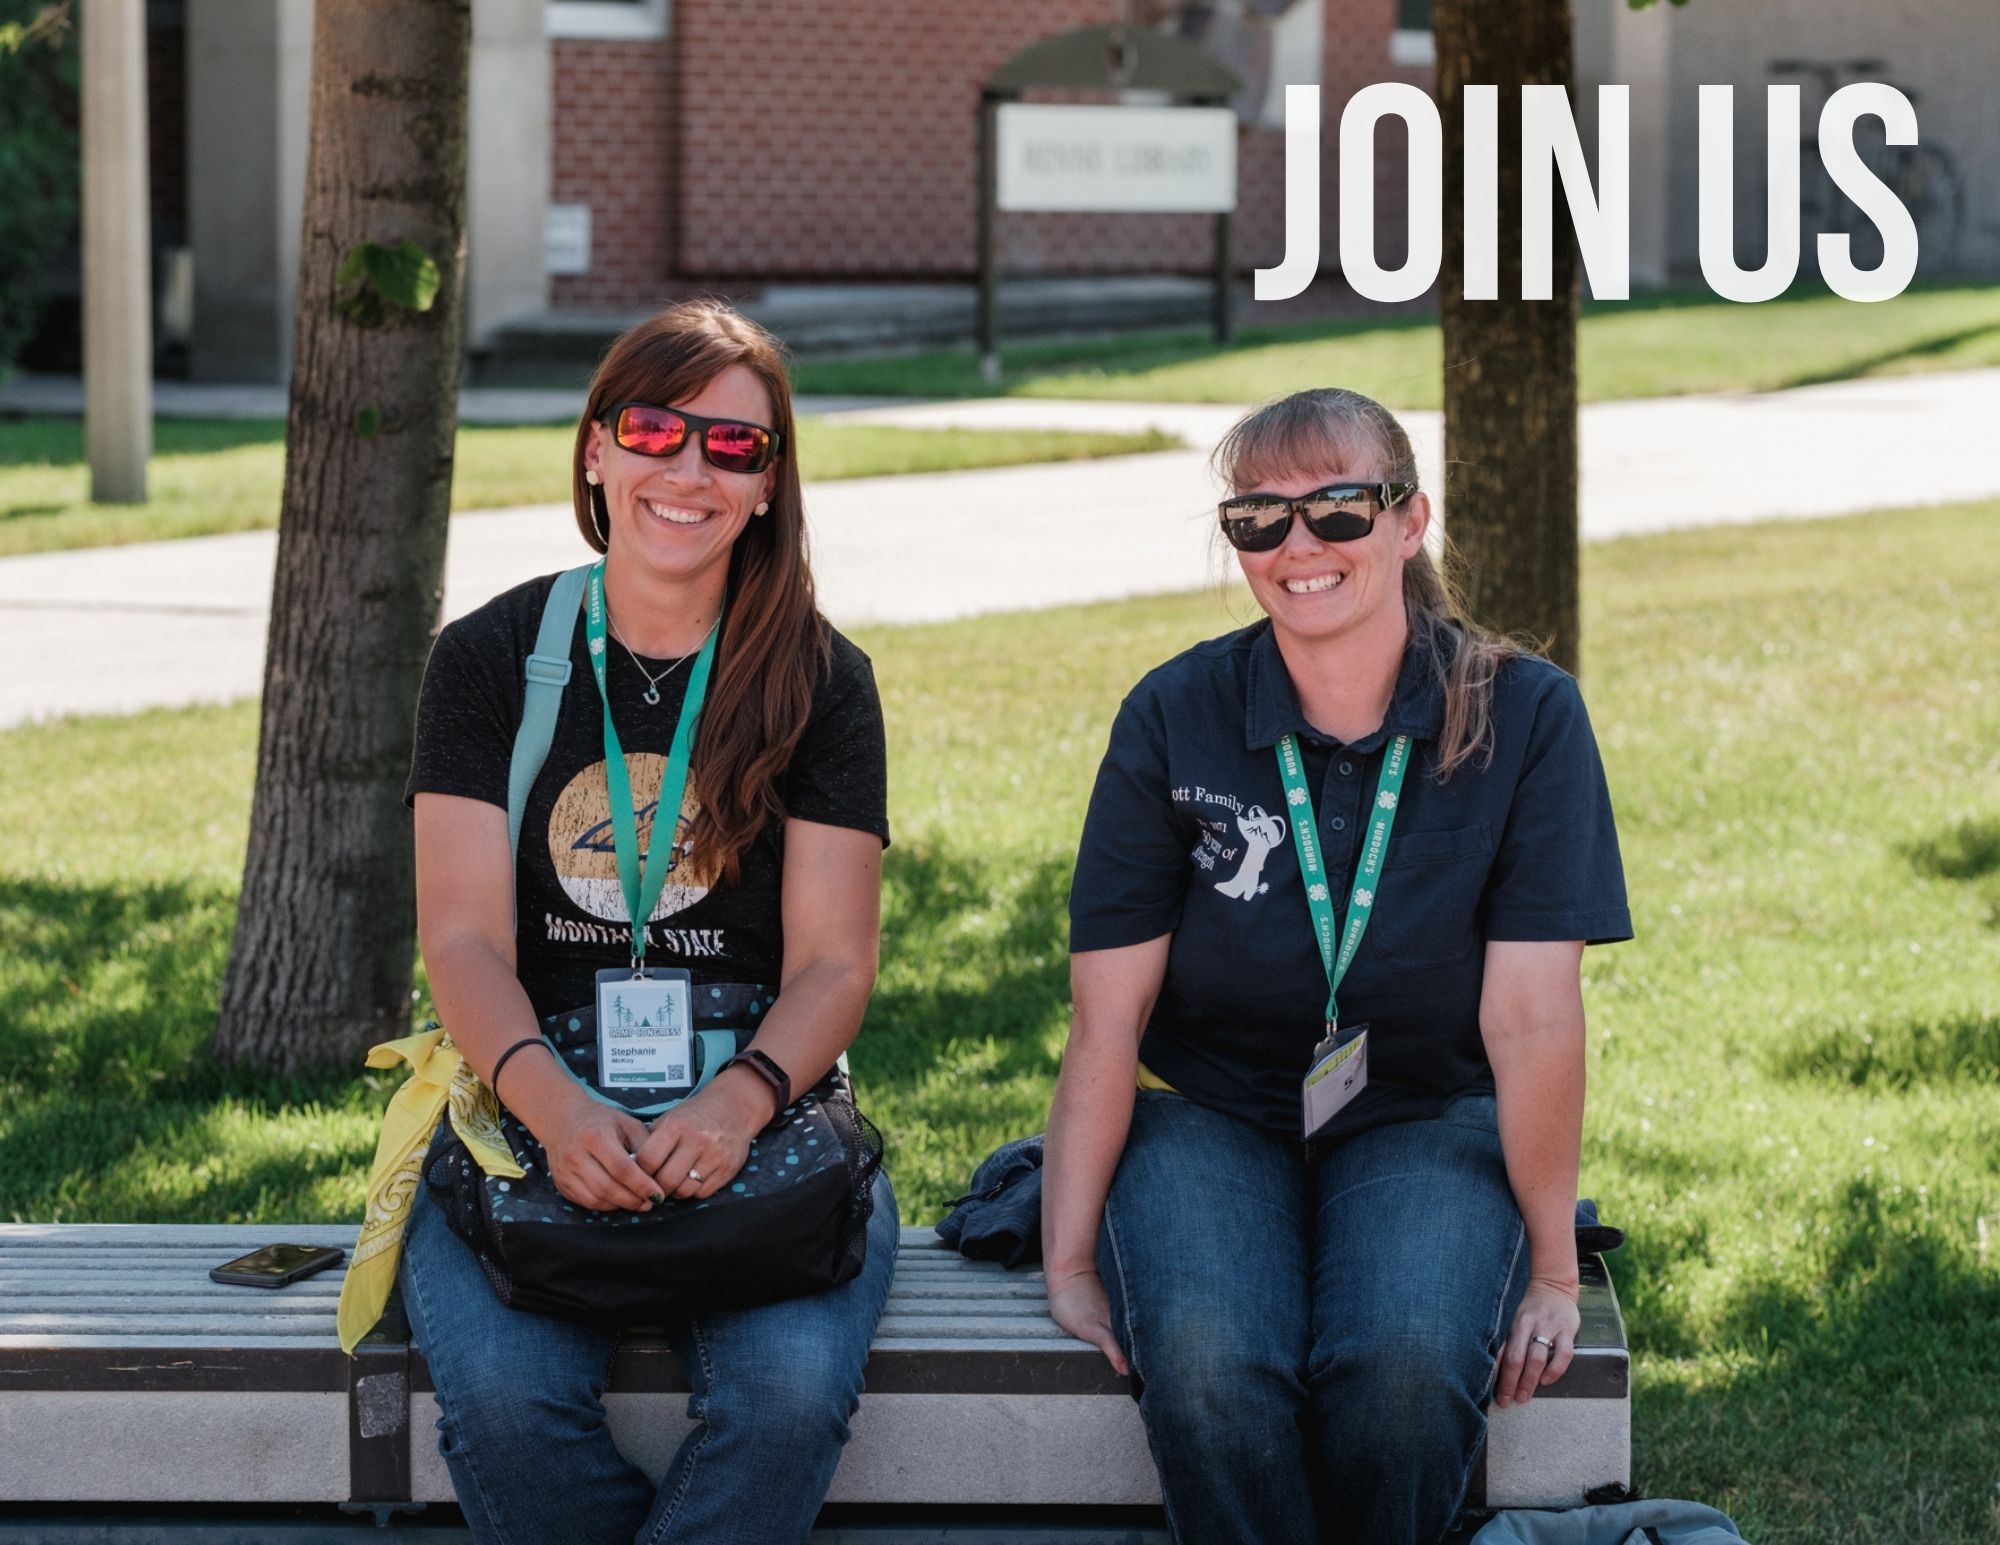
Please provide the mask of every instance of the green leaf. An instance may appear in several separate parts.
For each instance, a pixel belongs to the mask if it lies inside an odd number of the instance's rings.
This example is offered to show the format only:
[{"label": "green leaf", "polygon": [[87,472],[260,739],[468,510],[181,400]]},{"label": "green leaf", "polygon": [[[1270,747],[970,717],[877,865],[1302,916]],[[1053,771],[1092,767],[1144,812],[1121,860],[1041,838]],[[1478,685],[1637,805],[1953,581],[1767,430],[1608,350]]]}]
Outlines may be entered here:
[{"label": "green leaf", "polygon": [[356,249],[363,257],[370,282],[387,301],[404,309],[421,312],[430,310],[440,287],[441,279],[437,264],[423,248],[413,241],[405,240],[393,248],[366,242]]},{"label": "green leaf", "polygon": [[360,243],[348,251],[336,274],[335,284],[345,286],[363,280],[367,274],[367,250],[371,243]]},{"label": "green leaf", "polygon": [[355,431],[360,438],[372,439],[381,431],[383,416],[381,409],[377,406],[371,404],[364,406],[357,411],[355,419]]}]

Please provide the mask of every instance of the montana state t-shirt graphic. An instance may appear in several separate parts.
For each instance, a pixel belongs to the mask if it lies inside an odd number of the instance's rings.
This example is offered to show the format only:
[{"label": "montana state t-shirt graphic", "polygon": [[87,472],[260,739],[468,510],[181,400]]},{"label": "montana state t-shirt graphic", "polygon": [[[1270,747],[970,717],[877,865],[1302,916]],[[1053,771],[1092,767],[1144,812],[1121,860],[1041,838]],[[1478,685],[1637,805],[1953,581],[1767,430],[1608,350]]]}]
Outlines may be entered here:
[{"label": "montana state t-shirt graphic", "polygon": [[[548,849],[556,877],[571,902],[587,914],[616,924],[630,922],[619,872],[604,762],[598,759],[578,772],[557,796],[548,824]],[[686,909],[707,895],[714,878],[687,845],[700,807],[691,781],[683,797],[673,841],[672,865],[648,922],[658,922]],[[635,799],[659,787],[667,758],[652,752],[631,752],[624,757]],[[657,795],[636,811],[637,836],[642,870],[656,832]]]},{"label": "montana state t-shirt graphic", "polygon": [[[725,884],[716,854],[689,850],[705,771],[698,758],[671,829],[660,822],[659,839],[674,843],[673,862],[647,924],[648,963],[686,966],[699,983],[776,983],[781,976],[784,941],[781,897],[786,819],[866,830],[886,840],[886,767],[881,709],[868,660],[851,642],[831,631],[829,666],[815,686],[808,721],[775,790],[786,818],[769,820],[741,850],[735,880]],[[630,920],[620,880],[606,780],[603,712],[580,619],[570,638],[571,671],[548,750],[522,812],[516,880],[518,975],[539,1015],[547,1015],[592,1001],[595,970],[630,961]],[[524,659],[534,651],[553,575],[506,592],[442,630],[424,675],[408,798],[430,791],[507,807],[512,757],[524,710]],[[654,840],[657,795],[681,704],[686,671],[663,683],[662,702],[646,703],[647,677],[622,653],[613,651],[606,676],[633,793],[640,864]]]}]

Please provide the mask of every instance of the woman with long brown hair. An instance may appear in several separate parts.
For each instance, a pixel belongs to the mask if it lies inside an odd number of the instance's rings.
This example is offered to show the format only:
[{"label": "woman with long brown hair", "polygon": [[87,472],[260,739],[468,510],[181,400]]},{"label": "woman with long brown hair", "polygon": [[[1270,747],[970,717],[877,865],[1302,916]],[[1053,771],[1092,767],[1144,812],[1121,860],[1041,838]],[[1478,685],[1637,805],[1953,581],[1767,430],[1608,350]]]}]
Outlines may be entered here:
[{"label": "woman with long brown hair", "polygon": [[1524,1402],[1567,1370],[1578,1325],[1578,1266],[1573,1231],[1584,1080],[1583,946],[1631,936],[1609,794],[1576,682],[1555,667],[1468,622],[1425,544],[1431,517],[1406,432],[1376,402],[1326,388],[1294,394],[1247,415],[1219,447],[1220,522],[1265,620],[1187,651],[1144,677],[1122,704],[1090,803],[1070,900],[1074,1017],[1047,1136],[1043,1248],[1052,1316],[1132,1377],[1175,1538],[1191,1545],[1304,1545],[1317,1541],[1433,1545],[1453,1523],[1484,1434],[1486,1402]]},{"label": "woman with long brown hair", "polygon": [[[555,575],[528,582],[446,627],[424,678],[413,776],[421,946],[439,1014],[465,1064],[528,1136],[513,1154],[545,1154],[560,1222],[636,1225],[653,1209],[757,1189],[756,1171],[800,1160],[757,1138],[800,1095],[837,1086],[877,972],[881,851],[887,840],[883,722],[868,659],[818,615],[808,563],[791,396],[778,344],[728,306],[703,301],[674,306],[617,339],[595,374],[575,442],[573,489],[579,533],[603,559],[555,659],[536,652]],[[436,1172],[416,1188],[400,1266],[405,1302],[443,1408],[440,1445],[476,1541],[803,1541],[832,1478],[894,1264],[897,1218],[886,1177],[876,1175],[861,1271],[831,1288],[781,1302],[701,1309],[668,1324],[697,1421],[657,1489],[612,1443],[602,1405],[617,1326],[505,1307],[435,1194]],[[509,833],[509,777],[535,655],[544,677],[568,677],[547,751]],[[664,1025],[691,1023],[721,1030],[669,1040]],[[673,1083],[695,1089],[652,1106],[645,1099]]]}]

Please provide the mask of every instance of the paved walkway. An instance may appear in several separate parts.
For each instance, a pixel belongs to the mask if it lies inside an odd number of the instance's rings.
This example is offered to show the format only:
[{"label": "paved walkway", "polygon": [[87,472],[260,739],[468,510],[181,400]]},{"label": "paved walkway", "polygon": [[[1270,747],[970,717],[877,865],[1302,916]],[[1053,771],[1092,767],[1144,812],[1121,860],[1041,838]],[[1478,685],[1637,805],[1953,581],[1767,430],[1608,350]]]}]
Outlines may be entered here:
[{"label": "paved walkway", "polygon": [[[1226,407],[1005,400],[844,409],[858,420],[925,425],[1159,426],[1185,436],[1191,449],[1092,462],[814,484],[807,491],[822,604],[838,623],[911,622],[1204,587],[1231,571],[1214,546],[1206,450],[1240,410]],[[2000,369],[1829,386],[1779,393],[1592,405],[1583,412],[1582,526],[1586,538],[2000,495],[2000,461],[1989,449],[2000,417]],[[0,651],[16,665],[0,682],[0,726],[60,713],[112,711],[241,697],[259,689],[275,536],[262,532],[0,560]],[[447,563],[446,614],[456,617],[527,576],[582,561],[587,554],[563,505],[454,516]],[[1434,479],[1441,455],[1439,414],[1406,414],[1426,477]]]}]

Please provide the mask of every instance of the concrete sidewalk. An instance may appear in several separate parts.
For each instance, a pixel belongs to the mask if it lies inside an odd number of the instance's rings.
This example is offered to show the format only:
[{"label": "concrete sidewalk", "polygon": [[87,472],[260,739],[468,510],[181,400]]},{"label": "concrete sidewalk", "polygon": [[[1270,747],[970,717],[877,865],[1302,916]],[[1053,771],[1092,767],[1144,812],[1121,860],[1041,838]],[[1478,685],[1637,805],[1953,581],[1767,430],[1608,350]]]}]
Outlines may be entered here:
[{"label": "concrete sidewalk", "polygon": [[[1228,407],[1003,400],[850,409],[855,419],[915,425],[1161,427],[1187,438],[1189,450],[1089,462],[813,484],[806,490],[822,604],[838,623],[911,622],[1204,587],[1234,571],[1212,542],[1213,507],[1205,453],[1240,410]],[[1783,393],[1600,404],[1583,410],[1582,526],[1586,540],[1689,526],[1818,515],[2000,495],[2000,461],[1987,452],[2000,416],[2000,370],[1833,385]],[[0,560],[0,646],[18,666],[0,682],[0,726],[61,713],[114,711],[236,698],[258,691],[276,536],[263,532]],[[586,559],[566,505],[454,516],[447,562],[446,615],[458,616],[521,579]],[[1428,481],[1441,465],[1440,414],[1405,413]]]}]

